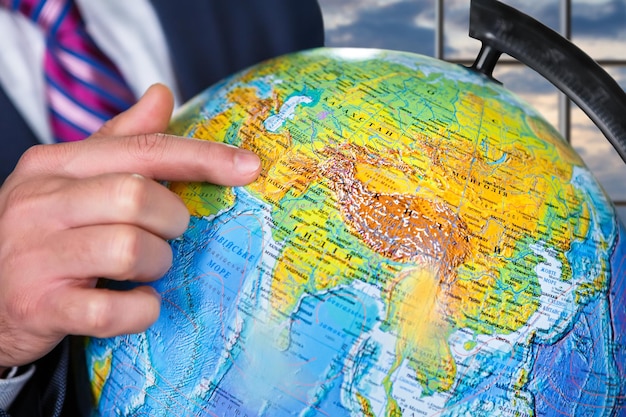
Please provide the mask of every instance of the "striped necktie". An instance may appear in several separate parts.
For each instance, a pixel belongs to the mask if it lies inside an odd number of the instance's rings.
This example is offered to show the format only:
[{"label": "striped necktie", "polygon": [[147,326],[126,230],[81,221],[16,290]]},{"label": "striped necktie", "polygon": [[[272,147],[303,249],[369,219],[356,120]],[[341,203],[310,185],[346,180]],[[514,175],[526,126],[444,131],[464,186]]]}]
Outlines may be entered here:
[{"label": "striped necktie", "polygon": [[72,0],[0,0],[0,5],[18,11],[36,23],[45,32],[46,48],[44,59],[44,69],[46,85],[46,95],[52,132],[55,140],[59,142],[81,140],[98,130],[104,122],[128,108],[135,100],[130,89],[115,66],[99,49],[88,34],[76,6]]}]

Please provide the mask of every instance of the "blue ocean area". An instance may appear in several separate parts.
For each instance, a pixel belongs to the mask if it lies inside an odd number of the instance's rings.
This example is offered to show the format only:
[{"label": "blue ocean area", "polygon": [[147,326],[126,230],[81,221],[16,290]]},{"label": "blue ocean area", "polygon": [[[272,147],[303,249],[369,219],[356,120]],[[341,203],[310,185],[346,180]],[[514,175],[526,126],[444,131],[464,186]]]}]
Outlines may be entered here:
[{"label": "blue ocean area", "polygon": [[[598,416],[609,415],[615,410],[626,411],[626,341],[623,337],[626,333],[626,281],[621,278],[626,276],[626,246],[623,241],[626,236],[624,226],[618,223],[616,240],[611,257],[611,279],[608,294],[602,293],[592,302],[587,304],[575,321],[572,328],[562,340],[552,346],[540,346],[537,353],[534,369],[531,375],[535,390],[537,416],[551,416],[556,412],[574,415]],[[567,370],[567,373],[555,372],[555,369]]]},{"label": "blue ocean area", "polygon": [[616,402],[617,408],[626,415],[626,241],[626,229],[621,222],[618,225],[618,232],[616,244],[613,254],[611,258],[612,280],[609,289],[609,301],[612,330],[613,345],[612,352],[613,359],[616,366],[616,380],[620,383],[617,392],[618,397]]},{"label": "blue ocean area", "polygon": [[611,353],[614,348],[604,333],[609,327],[610,318],[605,298],[599,298],[587,304],[575,321],[571,330],[557,343],[549,345],[540,345],[537,350],[533,368],[530,375],[531,389],[535,399],[535,409],[537,416],[570,415],[600,416],[609,415],[615,402],[620,384],[616,366]]},{"label": "blue ocean area", "polygon": [[[261,255],[262,237],[259,220],[252,211],[248,216],[238,212],[236,220],[227,214],[211,219],[193,217],[185,236],[171,243],[175,254],[173,265],[168,274],[155,285],[163,300],[160,318],[144,335],[130,335],[121,340],[115,353],[113,367],[114,379],[126,386],[141,389],[146,385],[148,376],[154,378],[154,386],[151,380],[141,406],[162,408],[164,400],[171,408],[181,403],[190,408],[184,412],[200,413],[207,404],[201,394],[212,393],[211,382],[216,384],[228,369],[229,363],[222,361],[227,338],[233,331],[232,325],[235,321],[235,316],[240,313],[239,300],[246,272],[252,272]],[[106,384],[103,398],[102,407],[107,407],[106,400],[117,398],[113,392],[119,392],[119,387]],[[199,391],[197,386],[204,386],[204,392]],[[165,391],[163,387],[176,387]]]},{"label": "blue ocean area", "polygon": [[[282,350],[276,341],[281,337],[275,328],[273,332],[259,323],[251,324],[242,343],[245,352],[238,356],[230,370],[220,383],[220,387],[243,403],[237,408],[242,415],[275,417],[288,416],[351,416],[340,404],[341,388],[345,378],[344,371],[345,363],[350,350],[361,335],[371,330],[378,315],[377,301],[358,291],[345,287],[319,294],[312,294],[304,296],[296,310],[292,313],[289,327],[282,330],[288,333],[288,342]],[[230,415],[220,408],[212,410],[219,415]],[[350,381],[354,386],[359,381]]]},{"label": "blue ocean area", "polygon": [[494,352],[488,349],[479,352],[475,355],[467,358],[464,366],[468,369],[479,369],[479,372],[468,372],[460,376],[453,396],[446,406],[448,413],[443,415],[457,416],[460,411],[472,408],[472,403],[493,404],[508,405],[507,397],[511,394],[513,384],[524,354],[522,346],[514,346],[512,351],[506,350],[499,352]]}]

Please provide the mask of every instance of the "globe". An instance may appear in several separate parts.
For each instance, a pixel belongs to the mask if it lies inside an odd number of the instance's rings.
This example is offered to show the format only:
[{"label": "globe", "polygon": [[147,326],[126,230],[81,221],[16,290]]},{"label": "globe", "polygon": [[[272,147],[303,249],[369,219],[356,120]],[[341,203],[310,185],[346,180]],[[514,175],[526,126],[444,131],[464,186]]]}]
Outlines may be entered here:
[{"label": "globe", "polygon": [[263,160],[260,178],[248,186],[230,188],[204,183],[167,183],[188,205],[192,221],[183,236],[170,242],[175,257],[170,271],[154,285],[163,297],[159,321],[143,333],[106,339],[90,339],[87,345],[87,366],[96,403],[94,415],[199,416],[614,416],[626,414],[626,232],[607,196],[578,155],[537,111],[499,84],[463,66],[409,53],[370,49],[319,48],[275,58],[238,73],[207,89],[181,108],[170,125],[173,134],[223,142],[255,151]]}]

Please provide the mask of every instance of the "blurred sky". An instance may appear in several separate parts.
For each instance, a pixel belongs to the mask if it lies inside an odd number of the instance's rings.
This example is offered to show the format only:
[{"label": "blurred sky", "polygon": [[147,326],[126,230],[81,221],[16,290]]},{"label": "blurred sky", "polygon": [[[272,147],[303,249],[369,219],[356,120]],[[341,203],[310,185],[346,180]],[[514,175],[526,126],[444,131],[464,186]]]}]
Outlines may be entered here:
[{"label": "blurred sky", "polygon": [[[325,20],[327,46],[343,46],[394,49],[414,52],[431,56],[435,56],[435,0],[319,0]],[[626,0],[571,0],[571,27],[572,41],[596,60],[621,60],[626,64]],[[618,203],[618,210],[622,219],[626,221],[626,166],[608,142],[582,111],[572,104],[572,124],[571,139],[574,146],[594,173],[611,198]],[[500,65],[493,74],[497,79],[536,108],[552,123],[558,128],[558,90],[532,70],[522,66],[508,66]],[[473,60],[480,48],[480,43],[468,36],[469,10],[470,0],[444,0],[444,60]],[[562,0],[503,0],[508,4],[531,16],[557,31],[561,30],[559,18],[559,5]],[[626,65],[608,65],[604,68],[626,89]]]}]

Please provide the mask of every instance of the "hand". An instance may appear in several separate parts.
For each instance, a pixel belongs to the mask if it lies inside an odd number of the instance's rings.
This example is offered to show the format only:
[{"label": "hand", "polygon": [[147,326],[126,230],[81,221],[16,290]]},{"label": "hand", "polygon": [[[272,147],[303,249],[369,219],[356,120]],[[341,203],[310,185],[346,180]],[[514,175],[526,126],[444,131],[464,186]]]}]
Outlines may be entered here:
[{"label": "hand", "polygon": [[241,185],[254,181],[260,170],[260,161],[254,153],[221,144],[160,134],[167,127],[173,107],[171,94],[165,86],[157,85],[149,89],[135,106],[105,124],[96,134],[82,142],[36,146],[27,151],[0,190],[0,368],[27,364],[45,355],[68,334],[104,337],[143,331],[158,318],[161,298],[150,286],[142,285],[128,291],[113,291],[96,287],[98,277],[147,283],[162,276],[171,265],[172,253],[166,240],[181,235],[188,225],[189,213],[179,198],[154,180],[207,181],[224,185]]}]

